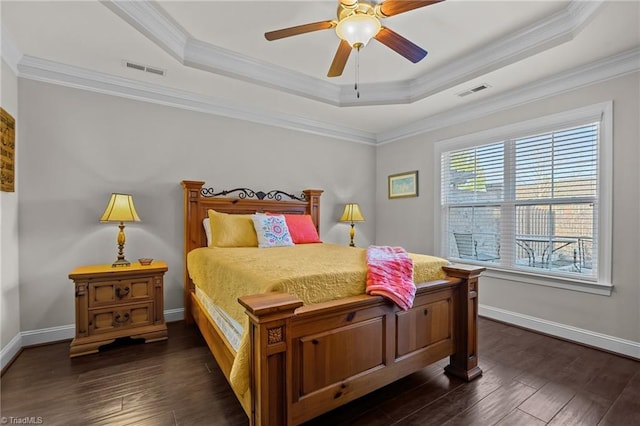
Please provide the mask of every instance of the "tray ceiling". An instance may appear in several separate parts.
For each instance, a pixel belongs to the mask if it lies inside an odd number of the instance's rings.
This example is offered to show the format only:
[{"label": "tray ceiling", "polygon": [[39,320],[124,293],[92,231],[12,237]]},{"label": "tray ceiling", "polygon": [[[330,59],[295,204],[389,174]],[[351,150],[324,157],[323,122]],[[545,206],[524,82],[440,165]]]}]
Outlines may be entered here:
[{"label": "tray ceiling", "polygon": [[[410,127],[451,111],[459,111],[525,88],[558,74],[573,72],[617,55],[629,55],[637,61],[640,38],[639,22],[640,6],[636,1],[506,1],[450,0],[385,19],[382,23],[430,52],[423,61],[413,64],[373,39],[360,53],[360,99],[354,95],[355,55],[351,54],[342,77],[328,78],[326,74],[339,41],[334,30],[319,31],[270,42],[264,39],[264,32],[295,25],[335,18],[337,1],[67,1],[1,1],[2,37],[10,42],[17,53],[15,60],[19,76],[54,81],[54,73],[71,86],[74,79],[94,80],[103,86],[101,91],[138,90],[184,99],[231,111],[236,115],[259,116],[290,128],[290,121],[317,129],[317,133],[354,134],[351,139],[374,143],[392,138],[397,129]],[[167,72],[164,76],[123,66],[127,61]],[[458,95],[481,85],[489,88],[462,96]],[[3,58],[7,50],[3,42]]]}]

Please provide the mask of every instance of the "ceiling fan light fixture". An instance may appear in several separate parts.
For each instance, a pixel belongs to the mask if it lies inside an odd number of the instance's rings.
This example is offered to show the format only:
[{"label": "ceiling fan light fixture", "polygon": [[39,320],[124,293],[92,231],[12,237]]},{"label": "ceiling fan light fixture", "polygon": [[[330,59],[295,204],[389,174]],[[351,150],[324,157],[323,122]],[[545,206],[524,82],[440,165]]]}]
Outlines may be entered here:
[{"label": "ceiling fan light fixture", "polygon": [[370,39],[377,35],[381,28],[380,21],[374,16],[367,14],[359,13],[355,13],[344,18],[336,25],[336,32],[339,37],[349,43],[349,45],[355,48],[366,46]]}]

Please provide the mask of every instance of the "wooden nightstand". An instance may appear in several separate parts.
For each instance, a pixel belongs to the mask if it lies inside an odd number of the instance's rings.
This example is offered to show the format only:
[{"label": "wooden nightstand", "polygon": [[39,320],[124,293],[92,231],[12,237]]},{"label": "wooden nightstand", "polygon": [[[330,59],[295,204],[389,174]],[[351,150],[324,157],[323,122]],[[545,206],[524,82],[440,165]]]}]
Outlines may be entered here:
[{"label": "wooden nightstand", "polygon": [[142,338],[147,343],[167,339],[167,330],[163,313],[163,276],[168,269],[165,262],[154,260],[149,266],[143,266],[138,263],[133,263],[128,267],[114,267],[106,265],[81,266],[72,271],[69,276],[75,283],[75,300],[76,334],[70,346],[70,357],[94,353],[98,352],[99,347],[112,342],[117,338],[123,337]]}]

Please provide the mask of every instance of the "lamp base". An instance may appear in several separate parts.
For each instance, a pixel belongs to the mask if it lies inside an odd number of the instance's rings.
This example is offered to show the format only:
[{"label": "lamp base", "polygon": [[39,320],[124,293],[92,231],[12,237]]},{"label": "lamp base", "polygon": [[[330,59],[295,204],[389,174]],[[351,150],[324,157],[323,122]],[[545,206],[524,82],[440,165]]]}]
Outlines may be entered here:
[{"label": "lamp base", "polygon": [[123,258],[118,258],[112,265],[112,267],[127,267],[131,265],[131,263],[127,260]]},{"label": "lamp base", "polygon": [[124,248],[126,239],[124,231],[125,226],[122,220],[119,225],[119,231],[117,239],[118,245],[118,252],[117,259],[112,265],[112,267],[127,267],[131,265],[129,261],[125,259],[124,252]]},{"label": "lamp base", "polygon": [[351,226],[350,231],[350,242],[349,246],[351,247],[355,247],[354,239],[355,233],[354,224],[352,221],[350,225]]}]

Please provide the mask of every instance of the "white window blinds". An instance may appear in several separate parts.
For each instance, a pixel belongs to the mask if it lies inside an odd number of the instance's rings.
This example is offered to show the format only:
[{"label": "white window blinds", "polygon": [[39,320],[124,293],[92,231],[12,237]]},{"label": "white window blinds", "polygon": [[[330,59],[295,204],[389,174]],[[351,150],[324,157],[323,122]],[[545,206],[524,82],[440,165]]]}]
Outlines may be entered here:
[{"label": "white window blinds", "polygon": [[441,155],[441,221],[443,225],[442,248],[447,257],[493,265],[508,269],[524,270],[546,274],[576,276],[589,279],[597,278],[598,240],[598,155],[600,124],[597,120],[566,128],[449,151],[443,151]]}]

